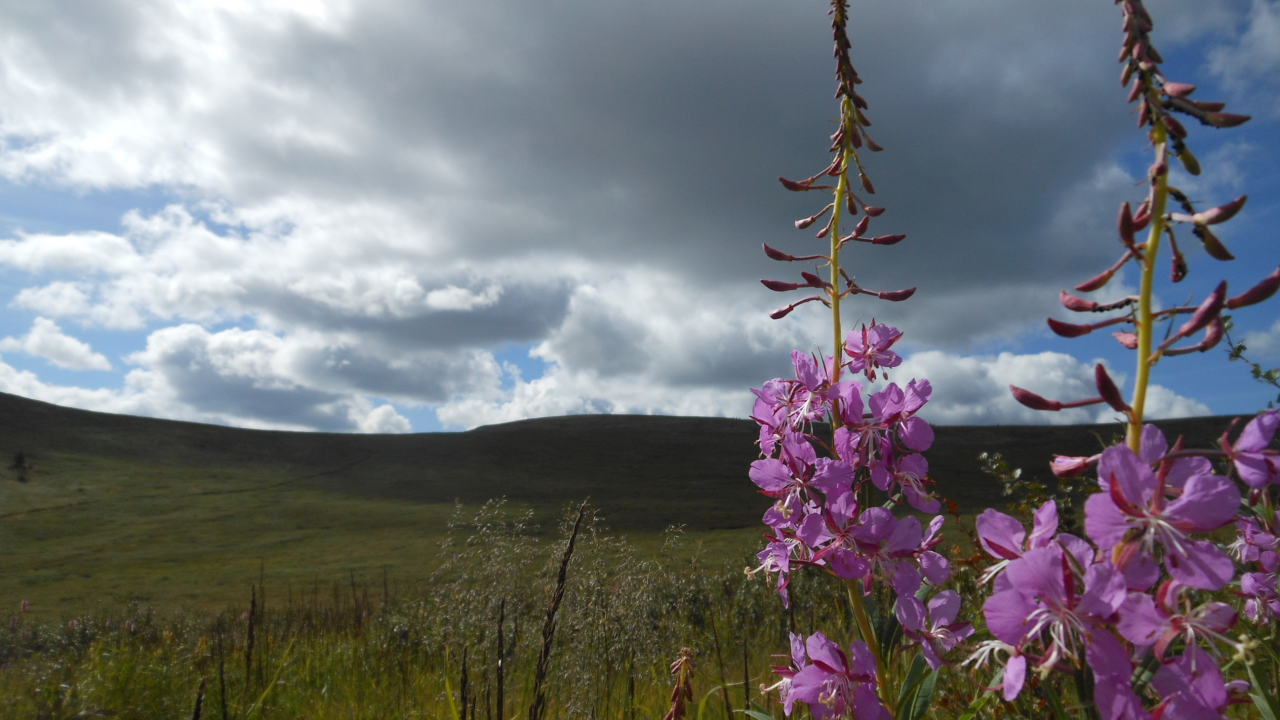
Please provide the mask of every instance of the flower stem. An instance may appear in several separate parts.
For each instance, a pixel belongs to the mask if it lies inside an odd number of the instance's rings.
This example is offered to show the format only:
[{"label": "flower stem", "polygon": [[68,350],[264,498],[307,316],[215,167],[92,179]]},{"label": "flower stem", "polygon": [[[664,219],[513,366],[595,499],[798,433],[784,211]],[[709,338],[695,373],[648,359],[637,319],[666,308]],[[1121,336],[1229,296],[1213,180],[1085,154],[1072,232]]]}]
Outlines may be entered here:
[{"label": "flower stem", "polygon": [[1126,439],[1128,446],[1136,453],[1140,452],[1140,447],[1145,403],[1150,376],[1154,327],[1152,307],[1155,263],[1160,241],[1165,229],[1164,215],[1168,196],[1168,154],[1167,131],[1161,123],[1155,122],[1152,133],[1152,140],[1155,147],[1156,168],[1163,168],[1155,179],[1152,195],[1150,229],[1147,241],[1143,249],[1141,286],[1139,295],[1137,332],[1138,336],[1137,369]]},{"label": "flower stem", "polygon": [[878,693],[883,703],[889,711],[891,716],[896,716],[896,710],[893,700],[893,695],[890,691],[888,674],[886,664],[881,652],[871,623],[863,602],[861,583],[856,580],[845,580],[847,590],[861,637],[874,657],[876,664]]}]

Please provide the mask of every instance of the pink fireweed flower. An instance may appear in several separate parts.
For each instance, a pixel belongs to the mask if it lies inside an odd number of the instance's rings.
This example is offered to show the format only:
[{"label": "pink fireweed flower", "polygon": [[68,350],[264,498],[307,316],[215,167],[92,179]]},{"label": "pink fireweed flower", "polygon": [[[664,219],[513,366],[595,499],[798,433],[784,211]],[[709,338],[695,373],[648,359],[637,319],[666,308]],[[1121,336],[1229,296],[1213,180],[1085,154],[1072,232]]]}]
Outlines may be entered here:
[{"label": "pink fireweed flower", "polygon": [[780,699],[783,703],[785,716],[791,716],[796,698],[792,690],[792,682],[795,676],[807,666],[807,659],[804,640],[802,636],[796,633],[790,633],[791,666],[772,666],[773,672],[781,678],[778,682],[771,686],[760,688],[765,693],[777,691]]},{"label": "pink fireweed flower", "polygon": [[870,416],[864,414],[861,398],[850,390],[840,390],[842,427],[837,429],[834,440],[836,450],[844,460],[854,466],[874,464],[882,451],[894,447],[880,442],[891,430],[904,446],[913,451],[927,451],[932,444],[934,433],[928,423],[915,415],[930,398],[932,389],[928,380],[912,380],[904,389],[893,383],[868,398]]},{"label": "pink fireweed flower", "polygon": [[1148,720],[1151,716],[1145,709],[1140,698],[1133,690],[1131,682],[1133,665],[1126,650],[1110,632],[1101,628],[1095,628],[1089,633],[1086,660],[1094,675],[1095,686],[1094,693],[1095,706],[1103,720]]},{"label": "pink fireweed flower", "polygon": [[828,504],[820,511],[807,516],[796,534],[797,538],[815,551],[810,561],[816,564],[825,563],[834,574],[843,579],[856,579],[865,577],[870,569],[870,565],[862,556],[855,537],[857,527],[858,505],[853,493],[846,493]]},{"label": "pink fireweed flower", "polygon": [[[1241,497],[1234,484],[1222,476],[1197,474],[1187,479],[1179,498],[1169,501],[1166,481],[1158,476],[1124,444],[1107,448],[1099,463],[1099,483],[1107,492],[1090,495],[1085,504],[1085,529],[1090,538],[1102,549],[1112,548],[1114,562],[1123,570],[1139,556],[1149,560],[1154,554],[1157,542],[1164,548],[1164,564],[1172,577],[1189,586],[1209,590],[1219,589],[1233,578],[1234,568],[1231,559],[1210,542],[1190,539],[1189,533],[1212,531],[1230,522],[1238,511]],[[1146,579],[1153,583],[1155,577],[1148,572]]]},{"label": "pink fireweed flower", "polygon": [[1280,424],[1280,409],[1271,409],[1261,413],[1248,423],[1233,445],[1229,444],[1224,434],[1222,444],[1232,461],[1237,473],[1243,481],[1255,490],[1263,488],[1272,483],[1280,483],[1280,451],[1268,449]]},{"label": "pink fireweed flower", "polygon": [[1280,538],[1274,529],[1280,526],[1280,510],[1277,510],[1271,523],[1265,524],[1254,518],[1237,518],[1236,522],[1238,537],[1228,548],[1241,563],[1257,563],[1265,572],[1274,573],[1280,568]]},{"label": "pink fireweed flower", "polygon": [[[931,514],[937,513],[940,507],[940,502],[931,496],[924,484],[929,464],[921,454],[913,453],[893,458],[886,451],[879,454],[881,461],[871,467],[871,478],[877,488],[892,495],[891,487],[895,486],[899,487],[907,501],[914,509]],[[881,442],[888,442],[887,438]]]},{"label": "pink fireweed flower", "polygon": [[1164,664],[1152,679],[1151,684],[1164,699],[1156,711],[1162,720],[1213,720],[1224,717],[1223,712],[1231,700],[1231,694],[1247,689],[1247,684],[1242,682],[1224,683],[1218,663],[1206,652],[1195,646],[1188,646],[1183,655],[1175,662]]},{"label": "pink fireweed flower", "polygon": [[1004,587],[986,600],[983,610],[989,629],[997,639],[1021,650],[1037,640],[1046,650],[1036,670],[1044,676],[1064,660],[1080,661],[1079,650],[1089,630],[1096,625],[1105,624],[1124,600],[1126,589],[1123,576],[1110,562],[1086,565],[1081,579],[1074,565],[1081,560],[1055,545],[1030,550],[1006,567]]},{"label": "pink fireweed flower", "polygon": [[1234,647],[1238,645],[1225,634],[1235,625],[1237,617],[1235,610],[1225,603],[1211,602],[1192,608],[1187,597],[1186,588],[1176,581],[1170,580],[1161,584],[1154,598],[1147,593],[1131,592],[1119,609],[1119,619],[1115,627],[1123,637],[1138,646],[1154,646],[1153,653],[1160,659],[1175,640],[1182,638],[1187,646],[1196,645],[1200,638],[1224,643]]},{"label": "pink fireweed flower", "polygon": [[868,565],[867,577],[873,576],[889,581],[900,596],[913,596],[922,584],[922,575],[936,586],[944,583],[950,576],[950,563],[932,549],[941,539],[936,532],[943,519],[940,515],[931,523],[930,534],[925,537],[918,519],[909,516],[901,520],[895,518],[888,509],[873,506],[862,513],[859,524],[852,532],[859,553]]},{"label": "pink fireweed flower", "polygon": [[974,629],[970,623],[955,623],[961,604],[961,598],[955,591],[947,590],[938,593],[927,603],[929,621],[926,625],[925,604],[913,596],[899,596],[895,610],[896,616],[906,636],[915,644],[919,644],[928,664],[934,671],[946,663],[941,657],[973,633]]},{"label": "pink fireweed flower", "polygon": [[762,493],[777,500],[766,516],[766,524],[773,526],[793,526],[801,520],[795,511],[811,500],[810,490],[818,490],[829,498],[849,492],[854,480],[853,470],[846,464],[826,458],[817,458],[815,450],[805,437],[797,434],[789,434],[782,440],[782,450],[779,458],[769,458],[753,461],[748,476],[760,488]]},{"label": "pink fireweed flower", "polygon": [[1012,517],[990,508],[986,509],[974,522],[981,547],[990,555],[1000,561],[986,570],[979,580],[984,583],[996,576],[1012,561],[1021,557],[1027,550],[1048,546],[1054,542],[1059,520],[1055,501],[1049,500],[1034,513],[1033,530],[1029,539],[1022,524]]},{"label": "pink fireweed flower", "polygon": [[1246,573],[1241,576],[1241,588],[1240,595],[1246,598],[1244,610],[1247,617],[1252,621],[1262,625],[1269,624],[1272,618],[1280,617],[1280,592],[1278,588],[1277,574],[1273,573]]},{"label": "pink fireweed flower", "polygon": [[902,337],[902,333],[895,328],[882,324],[878,325],[873,321],[870,327],[863,325],[860,331],[850,330],[845,337],[844,351],[850,358],[848,366],[852,373],[862,372],[868,380],[876,380],[876,368],[891,368],[899,366],[902,361],[901,357],[888,349]]},{"label": "pink fireweed flower", "polygon": [[776,590],[780,596],[784,606],[789,608],[789,597],[787,589],[789,584],[789,573],[791,568],[792,554],[796,552],[804,553],[804,549],[800,541],[785,536],[780,529],[774,538],[756,557],[761,564],[753,569],[748,567],[745,574],[749,577],[762,572],[768,577],[778,575]]},{"label": "pink fireweed flower", "polygon": [[859,641],[851,644],[848,655],[820,631],[807,638],[806,650],[811,663],[792,678],[791,691],[795,699],[807,703],[815,720],[843,717],[851,708],[857,720],[890,720],[891,716],[881,703],[875,692],[876,674],[876,661],[864,642]]}]

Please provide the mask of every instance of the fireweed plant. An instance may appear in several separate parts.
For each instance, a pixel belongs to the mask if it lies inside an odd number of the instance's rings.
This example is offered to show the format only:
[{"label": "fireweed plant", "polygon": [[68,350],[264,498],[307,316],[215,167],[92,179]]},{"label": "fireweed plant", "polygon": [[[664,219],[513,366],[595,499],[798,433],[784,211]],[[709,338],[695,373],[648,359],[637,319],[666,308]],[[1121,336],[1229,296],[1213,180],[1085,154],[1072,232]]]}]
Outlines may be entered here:
[{"label": "fireweed plant", "polygon": [[1199,303],[1159,308],[1153,289],[1161,241],[1168,239],[1172,283],[1186,279],[1189,263],[1177,243],[1177,230],[1187,228],[1216,261],[1234,258],[1210,227],[1226,222],[1244,206],[1246,197],[1203,210],[1169,181],[1174,157],[1191,176],[1201,172],[1178,114],[1215,128],[1236,127],[1250,118],[1224,112],[1224,103],[1193,100],[1194,86],[1167,80],[1150,36],[1153,23],[1141,0],[1116,0],[1123,14],[1122,78],[1156,157],[1147,174],[1148,197],[1135,210],[1126,202],[1119,211],[1120,260],[1075,290],[1096,292],[1131,261],[1141,273],[1138,295],[1103,303],[1063,292],[1060,300],[1070,311],[1113,315],[1088,325],[1048,321],[1053,332],[1071,338],[1116,325],[1115,339],[1138,355],[1133,394],[1128,402],[1100,364],[1094,369],[1098,397],[1061,403],[1012,386],[1013,397],[1032,409],[1051,411],[1105,403],[1125,418],[1125,440],[1091,457],[1056,457],[1050,469],[1061,479],[1096,473],[1097,489],[1084,503],[1084,538],[1059,531],[1058,505],[1051,499],[1034,511],[1030,533],[1022,521],[988,508],[977,519],[975,541],[994,561],[983,572],[982,634],[960,619],[961,595],[947,588],[951,563],[936,551],[943,521],[922,454],[933,442],[933,430],[916,414],[931,397],[928,380],[893,383],[864,399],[859,374],[872,381],[902,361],[891,348],[903,336],[897,329],[873,322],[845,333],[840,319],[841,300],[860,293],[891,301],[907,300],[915,289],[881,292],[864,289],[842,268],[840,251],[852,242],[891,246],[905,236],[868,234],[870,220],[884,213],[857,193],[875,194],[858,152],[881,150],[867,134],[866,107],[849,54],[847,0],[832,0],[839,119],[829,165],[809,179],[780,181],[791,192],[824,192],[831,199],[818,213],[795,223],[801,230],[826,219],[816,237],[830,241],[826,254],[795,256],[765,245],[766,255],[781,262],[814,262],[816,272],[800,272],[802,282],[762,281],[771,291],[813,290],[813,294],[771,313],[778,320],[805,303],[820,302],[831,310],[834,352],[824,357],[792,352],[795,379],[774,379],[754,391],[761,457],[751,465],[750,478],[774,502],[764,516],[768,542],[751,574],[773,575],[784,605],[792,572],[812,567],[845,583],[859,637],[847,645],[819,633],[793,636],[773,687],[788,716],[804,704],[814,718],[917,719],[929,710],[940,670],[962,659],[974,681],[966,719],[987,708],[1039,717],[1173,720],[1223,717],[1229,706],[1248,706],[1264,719],[1280,720],[1272,678],[1280,662],[1276,630],[1279,613],[1280,516],[1277,512],[1280,452],[1270,447],[1280,421],[1280,410],[1262,411],[1232,440],[1235,422],[1223,432],[1219,449],[1189,449],[1143,421],[1151,370],[1162,358],[1210,350],[1222,340],[1231,311],[1265,301],[1280,288],[1280,269],[1237,296],[1222,281]]}]

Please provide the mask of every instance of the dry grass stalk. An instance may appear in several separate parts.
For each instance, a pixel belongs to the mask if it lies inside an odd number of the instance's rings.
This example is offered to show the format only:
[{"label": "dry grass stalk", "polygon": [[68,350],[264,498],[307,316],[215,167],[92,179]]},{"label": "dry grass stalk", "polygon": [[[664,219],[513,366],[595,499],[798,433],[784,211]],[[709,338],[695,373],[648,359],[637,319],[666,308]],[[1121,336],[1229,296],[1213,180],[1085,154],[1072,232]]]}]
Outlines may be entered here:
[{"label": "dry grass stalk", "polygon": [[549,668],[549,663],[557,621],[557,616],[564,596],[568,566],[571,559],[581,523],[586,511],[587,501],[584,500],[578,512],[559,567],[556,587],[549,604],[542,630],[542,646],[536,666],[534,685],[534,699],[529,710],[528,720],[541,720],[546,708],[546,692],[545,683]]}]

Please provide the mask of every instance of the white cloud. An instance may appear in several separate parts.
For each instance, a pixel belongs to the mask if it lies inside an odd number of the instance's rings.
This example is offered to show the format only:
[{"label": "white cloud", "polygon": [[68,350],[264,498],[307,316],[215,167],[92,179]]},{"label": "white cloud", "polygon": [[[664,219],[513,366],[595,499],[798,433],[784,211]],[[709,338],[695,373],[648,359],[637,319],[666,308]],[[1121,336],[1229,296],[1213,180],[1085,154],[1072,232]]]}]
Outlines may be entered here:
[{"label": "white cloud", "polygon": [[1280,360],[1280,320],[1276,320],[1269,329],[1261,331],[1253,331],[1246,333],[1242,341],[1247,348],[1246,354],[1250,359],[1263,362]]},{"label": "white cloud", "polygon": [[[1256,103],[1259,96],[1273,98],[1271,109],[1272,115],[1280,115],[1280,100],[1274,100],[1277,86],[1277,74],[1280,70],[1280,3],[1275,0],[1252,0],[1244,32],[1231,44],[1224,45],[1211,52],[1209,58],[1209,69],[1222,78],[1240,95],[1249,94]],[[1269,85],[1270,92],[1259,92],[1258,84]]]},{"label": "white cloud", "polygon": [[55,322],[43,317],[36,317],[30,332],[20,338],[7,337],[0,341],[0,352],[20,352],[45,359],[59,368],[75,370],[99,370],[108,371],[112,369],[110,361],[104,356],[93,351],[88,344],[64,334]]}]

